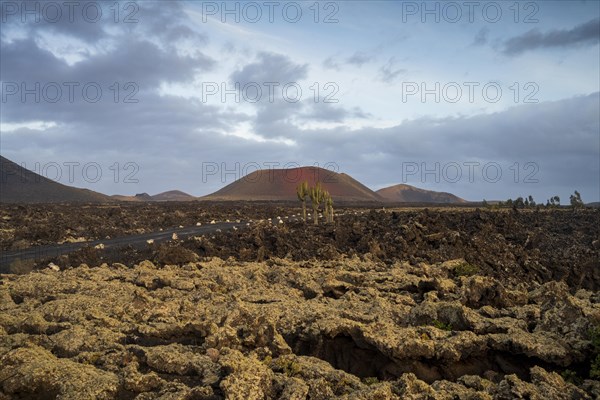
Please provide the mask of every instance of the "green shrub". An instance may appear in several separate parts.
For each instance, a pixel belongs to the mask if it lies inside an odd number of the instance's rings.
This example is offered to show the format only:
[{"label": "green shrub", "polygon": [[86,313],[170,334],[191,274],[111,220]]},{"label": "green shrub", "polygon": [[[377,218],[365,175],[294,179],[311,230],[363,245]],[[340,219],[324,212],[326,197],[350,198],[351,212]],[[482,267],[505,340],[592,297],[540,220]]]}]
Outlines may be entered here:
[{"label": "green shrub", "polygon": [[471,276],[475,275],[480,272],[480,271],[479,267],[465,262],[461,264],[456,266],[453,271],[453,272],[456,277],[465,276]]},{"label": "green shrub", "polygon": [[276,361],[276,368],[280,368],[288,377],[298,376],[302,370],[302,366],[299,362],[285,358],[283,359],[281,358]]},{"label": "green shrub", "polygon": [[578,376],[577,373],[571,370],[567,369],[562,372],[561,375],[566,382],[571,383],[577,386],[581,385],[583,383],[583,379]]},{"label": "green shrub", "polygon": [[432,325],[438,329],[448,331],[452,331],[453,329],[452,325],[449,323],[444,323],[438,320],[433,320],[432,323]]},{"label": "green shrub", "polygon": [[600,355],[596,355],[595,359],[592,361],[590,369],[590,378],[596,379],[600,379]]},{"label": "green shrub", "polygon": [[379,379],[376,377],[366,377],[364,378],[363,379],[363,383],[369,386],[379,383]]}]

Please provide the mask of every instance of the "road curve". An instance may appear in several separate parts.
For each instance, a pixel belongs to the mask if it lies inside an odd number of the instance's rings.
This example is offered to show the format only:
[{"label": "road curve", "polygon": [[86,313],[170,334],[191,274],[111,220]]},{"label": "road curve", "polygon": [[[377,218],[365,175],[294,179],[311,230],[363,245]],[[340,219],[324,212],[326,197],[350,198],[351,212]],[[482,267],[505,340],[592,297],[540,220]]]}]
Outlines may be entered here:
[{"label": "road curve", "polygon": [[185,238],[193,235],[213,233],[219,229],[223,230],[230,229],[236,226],[241,227],[246,223],[220,222],[213,224],[180,228],[171,228],[161,231],[121,237],[91,241],[50,245],[37,246],[19,250],[7,251],[2,251],[0,258],[0,273],[8,273],[10,265],[14,262],[20,260],[38,260],[63,255],[77,250],[85,246],[95,246],[99,244],[103,244],[105,249],[117,249],[124,246],[131,245],[145,245],[147,240],[154,240],[155,243],[171,239],[174,232],[180,238]]}]

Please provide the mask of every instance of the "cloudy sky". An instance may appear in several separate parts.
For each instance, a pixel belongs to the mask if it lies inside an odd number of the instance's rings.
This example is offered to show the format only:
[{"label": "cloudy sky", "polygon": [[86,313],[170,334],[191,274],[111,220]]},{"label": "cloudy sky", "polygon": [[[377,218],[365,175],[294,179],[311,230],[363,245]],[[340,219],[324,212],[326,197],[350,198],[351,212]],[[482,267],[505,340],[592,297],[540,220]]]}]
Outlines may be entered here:
[{"label": "cloudy sky", "polygon": [[446,2],[359,1],[319,2],[183,2],[169,1],[78,2],[1,1],[1,88],[0,149],[3,156],[60,182],[111,194],[159,193],[173,188],[203,196],[255,169],[316,165],[349,174],[374,189],[400,183],[451,192],[470,200],[514,198],[531,194],[540,202],[557,193],[564,200],[577,188],[585,201],[600,201],[600,53],[600,1]]}]

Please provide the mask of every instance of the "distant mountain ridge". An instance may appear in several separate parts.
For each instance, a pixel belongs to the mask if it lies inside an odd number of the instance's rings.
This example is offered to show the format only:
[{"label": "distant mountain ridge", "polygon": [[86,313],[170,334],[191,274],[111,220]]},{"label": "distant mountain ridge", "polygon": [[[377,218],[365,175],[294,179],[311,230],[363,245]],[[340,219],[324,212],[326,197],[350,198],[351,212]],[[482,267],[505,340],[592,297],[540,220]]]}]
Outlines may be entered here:
[{"label": "distant mountain ridge", "polygon": [[433,191],[422,189],[406,184],[398,184],[378,190],[377,193],[387,201],[391,202],[410,203],[425,203],[448,204],[454,204],[467,203],[467,201],[450,193]]},{"label": "distant mountain ridge", "polygon": [[197,200],[197,198],[184,192],[177,190],[172,190],[157,194],[152,196],[147,193],[140,193],[133,196],[120,195],[116,195],[110,196],[113,198],[120,201],[135,202],[167,201],[190,201]]},{"label": "distant mountain ridge", "polygon": [[189,201],[196,200],[197,198],[184,192],[177,190],[172,190],[153,195],[152,198],[155,201]]},{"label": "distant mountain ridge", "polygon": [[122,201],[135,202],[213,200],[222,201],[297,201],[296,188],[302,182],[307,181],[311,186],[319,182],[331,195],[335,202],[396,203],[408,202],[418,203],[458,204],[466,201],[450,193],[430,191],[403,184],[386,187],[375,192],[347,174],[316,167],[303,167],[288,169],[272,169],[255,171],[209,195],[198,198],[178,190],[167,191],[152,196],[147,193],[139,193],[134,196],[118,195],[109,196],[86,189],[77,188],[61,184],[22,167],[0,155],[0,170],[1,174],[0,191],[0,203],[26,203],[91,202],[98,203]]}]

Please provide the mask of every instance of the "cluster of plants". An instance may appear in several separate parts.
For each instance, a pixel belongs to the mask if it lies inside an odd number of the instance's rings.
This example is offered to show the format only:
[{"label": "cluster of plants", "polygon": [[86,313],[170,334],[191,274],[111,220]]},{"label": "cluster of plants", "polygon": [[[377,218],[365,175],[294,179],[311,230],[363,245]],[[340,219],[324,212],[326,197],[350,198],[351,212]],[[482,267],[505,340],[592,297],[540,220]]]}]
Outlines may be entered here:
[{"label": "cluster of plants", "polygon": [[[497,203],[497,207],[503,208],[502,207],[519,209],[526,208],[539,208],[543,207],[548,208],[557,208],[561,206],[561,201],[559,196],[553,196],[546,201],[545,206],[541,203],[536,203],[532,195],[530,195],[524,198],[522,196],[515,199],[509,199],[505,201],[501,201]],[[574,194],[570,195],[570,206],[574,209],[583,208],[585,205],[581,198],[580,193],[575,189]],[[482,203],[484,207],[493,208],[484,198]]]},{"label": "cluster of plants", "polygon": [[509,199],[504,202],[499,202],[500,207],[525,208],[533,208],[539,205],[534,200],[533,195],[530,195],[525,198],[521,197],[514,199]]},{"label": "cluster of plants", "polygon": [[333,223],[334,216],[333,207],[333,200],[328,191],[323,188],[318,181],[315,186],[310,187],[307,181],[304,181],[297,186],[296,190],[298,199],[302,202],[303,217],[304,221],[307,221],[306,203],[308,198],[310,199],[313,211],[312,217],[313,216],[314,225],[318,225],[318,214],[320,205],[323,204],[323,212],[326,222]]},{"label": "cluster of plants", "polygon": [[448,323],[445,323],[436,319],[432,321],[432,324],[435,328],[446,331],[452,331],[453,329],[452,324]]}]

